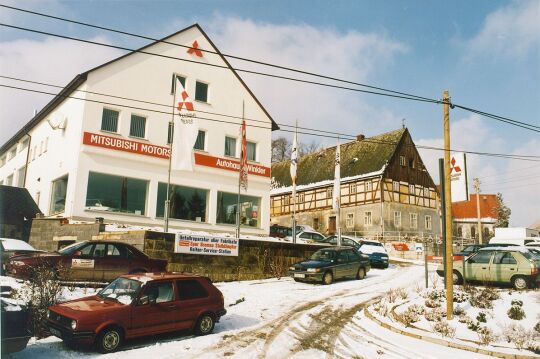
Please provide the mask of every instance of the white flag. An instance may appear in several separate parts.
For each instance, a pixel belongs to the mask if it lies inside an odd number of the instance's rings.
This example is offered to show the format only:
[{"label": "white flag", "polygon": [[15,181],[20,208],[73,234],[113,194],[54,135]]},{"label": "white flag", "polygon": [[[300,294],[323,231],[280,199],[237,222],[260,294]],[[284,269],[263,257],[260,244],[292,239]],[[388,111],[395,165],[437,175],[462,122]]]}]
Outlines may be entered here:
[{"label": "white flag", "polygon": [[297,169],[298,161],[298,147],[297,134],[297,130],[295,130],[291,152],[290,174],[291,175],[292,183],[293,187],[292,194],[293,201],[295,201],[296,187]]},{"label": "white flag", "polygon": [[176,78],[175,97],[176,110],[173,131],[173,139],[171,155],[171,169],[177,170],[193,171],[193,150],[198,134],[198,126],[195,118],[194,107],[187,93],[179,79],[180,78]]},{"label": "white flag", "polygon": [[333,199],[332,204],[333,210],[339,210],[340,206],[340,148],[339,139],[338,142],[336,149],[335,164],[335,172],[333,192]]}]

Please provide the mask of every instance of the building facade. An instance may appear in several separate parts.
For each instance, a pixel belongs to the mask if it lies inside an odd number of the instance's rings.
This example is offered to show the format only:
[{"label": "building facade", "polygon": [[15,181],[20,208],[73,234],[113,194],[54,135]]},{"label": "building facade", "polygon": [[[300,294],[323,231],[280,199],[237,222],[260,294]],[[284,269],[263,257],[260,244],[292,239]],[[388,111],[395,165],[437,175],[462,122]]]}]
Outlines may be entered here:
[{"label": "building facade", "polygon": [[[438,196],[433,180],[426,169],[407,129],[405,128],[368,138],[359,135],[357,141],[341,144],[341,202],[340,224],[342,232],[358,236],[388,240],[428,240],[437,241],[441,235]],[[335,147],[331,147],[303,157],[299,160],[298,169],[296,211],[297,223],[309,225],[326,235],[335,233],[338,227],[337,214],[332,208]],[[272,169],[273,188],[271,192],[271,222],[290,226],[293,208],[291,180],[289,172],[290,160],[273,164]]]},{"label": "building facade", "polygon": [[[477,195],[471,194],[468,201],[452,203],[453,228],[455,241],[472,242],[479,240],[478,228]],[[496,194],[480,194],[480,219],[483,242],[487,242],[488,239],[494,236],[494,232],[496,220],[496,212],[498,205]]]},{"label": "building facade", "polygon": [[269,225],[271,142],[271,132],[278,128],[269,114],[199,26],[193,25],[174,34],[77,76],[25,126],[0,149],[0,184],[26,187],[45,216],[63,216],[76,220],[91,220],[101,216],[107,221],[152,226],[163,226],[166,197],[171,136],[170,125],[174,101],[171,88],[173,75],[180,79],[192,102],[199,131],[193,154],[194,171],[173,171],[170,180],[170,227],[210,231],[234,231],[236,221],[239,159],[241,142],[240,129],[244,108],[247,126],[249,177],[248,192],[242,191],[240,210],[243,232],[256,234],[267,233]]}]

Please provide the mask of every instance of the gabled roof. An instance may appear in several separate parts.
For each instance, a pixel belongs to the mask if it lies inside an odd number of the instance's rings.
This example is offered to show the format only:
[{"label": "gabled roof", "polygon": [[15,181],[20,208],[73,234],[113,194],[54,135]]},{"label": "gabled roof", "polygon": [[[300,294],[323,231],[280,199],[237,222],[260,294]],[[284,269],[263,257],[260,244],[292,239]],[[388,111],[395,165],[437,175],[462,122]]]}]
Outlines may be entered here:
[{"label": "gabled roof", "polygon": [[81,85],[85,82],[89,73],[99,69],[133,54],[146,49],[158,43],[165,41],[170,38],[193,28],[198,29],[220,57],[256,102],[271,121],[272,125],[272,131],[280,129],[279,127],[268,112],[260,102],[242,79],[210,39],[201,27],[197,23],[192,25],[142,47],[96,67],[78,75],[67,85],[63,88],[61,92],[57,95],[21,129],[5,143],[0,148],[0,154],[6,151],[17,142],[27,133],[59,105]]},{"label": "gabled roof", "polygon": [[[454,220],[458,219],[466,219],[477,218],[477,211],[476,194],[471,194],[468,201],[458,202],[452,204],[452,216]],[[497,200],[497,196],[494,194],[480,194],[480,218],[496,218],[496,212],[498,205]]]},{"label": "gabled roof", "polygon": [[17,224],[29,219],[34,218],[37,213],[42,213],[26,188],[13,187],[13,186],[0,185],[0,224]]},{"label": "gabled roof", "polygon": [[[353,177],[377,173],[382,174],[385,166],[391,159],[405,133],[408,133],[407,129],[401,128],[396,130],[360,140],[341,144],[341,160],[340,164],[341,178]],[[334,166],[336,146],[333,146],[300,158],[297,170],[297,185],[305,185],[334,179]],[[292,181],[290,175],[290,161],[288,160],[273,164],[271,174],[278,187],[287,186],[292,186]]]}]

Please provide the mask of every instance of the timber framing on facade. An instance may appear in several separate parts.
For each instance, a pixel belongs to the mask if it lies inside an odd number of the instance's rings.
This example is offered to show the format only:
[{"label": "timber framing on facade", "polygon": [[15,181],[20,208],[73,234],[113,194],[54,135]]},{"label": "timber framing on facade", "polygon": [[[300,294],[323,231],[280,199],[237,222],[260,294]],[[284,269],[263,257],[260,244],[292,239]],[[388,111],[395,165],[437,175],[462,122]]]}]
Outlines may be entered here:
[{"label": "timber framing on facade", "polygon": [[[407,129],[404,128],[368,138],[359,135],[358,141],[341,144],[341,227],[344,232],[375,238],[440,238],[440,229],[438,211],[438,196],[435,184],[426,169]],[[334,168],[335,146],[303,157],[299,160],[296,206],[298,223],[310,225],[324,234],[334,233],[337,227],[336,214],[332,209],[332,199]],[[289,160],[273,164],[272,169],[273,188],[271,192],[271,222],[289,226],[293,210],[292,191],[289,169]]]}]

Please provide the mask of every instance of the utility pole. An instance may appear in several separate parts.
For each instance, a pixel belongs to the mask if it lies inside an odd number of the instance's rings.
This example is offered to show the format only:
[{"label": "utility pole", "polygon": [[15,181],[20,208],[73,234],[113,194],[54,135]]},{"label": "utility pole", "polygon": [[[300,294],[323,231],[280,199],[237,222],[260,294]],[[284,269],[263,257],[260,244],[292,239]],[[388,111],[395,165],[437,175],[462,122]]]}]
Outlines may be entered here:
[{"label": "utility pole", "polygon": [[472,181],[474,181],[474,186],[476,194],[477,217],[477,228],[479,244],[482,244],[483,242],[482,230],[481,225],[480,201],[479,196],[480,198],[480,182],[478,178],[476,178]]},{"label": "utility pole", "polygon": [[450,99],[448,90],[443,91],[443,117],[444,139],[444,166],[445,184],[444,188],[445,200],[445,224],[446,228],[445,259],[446,263],[445,280],[446,291],[447,313],[447,319],[450,320],[453,318],[453,261],[452,218],[452,210],[451,206],[452,202],[451,191],[451,175],[450,152],[450,119],[449,115],[450,103]]}]

